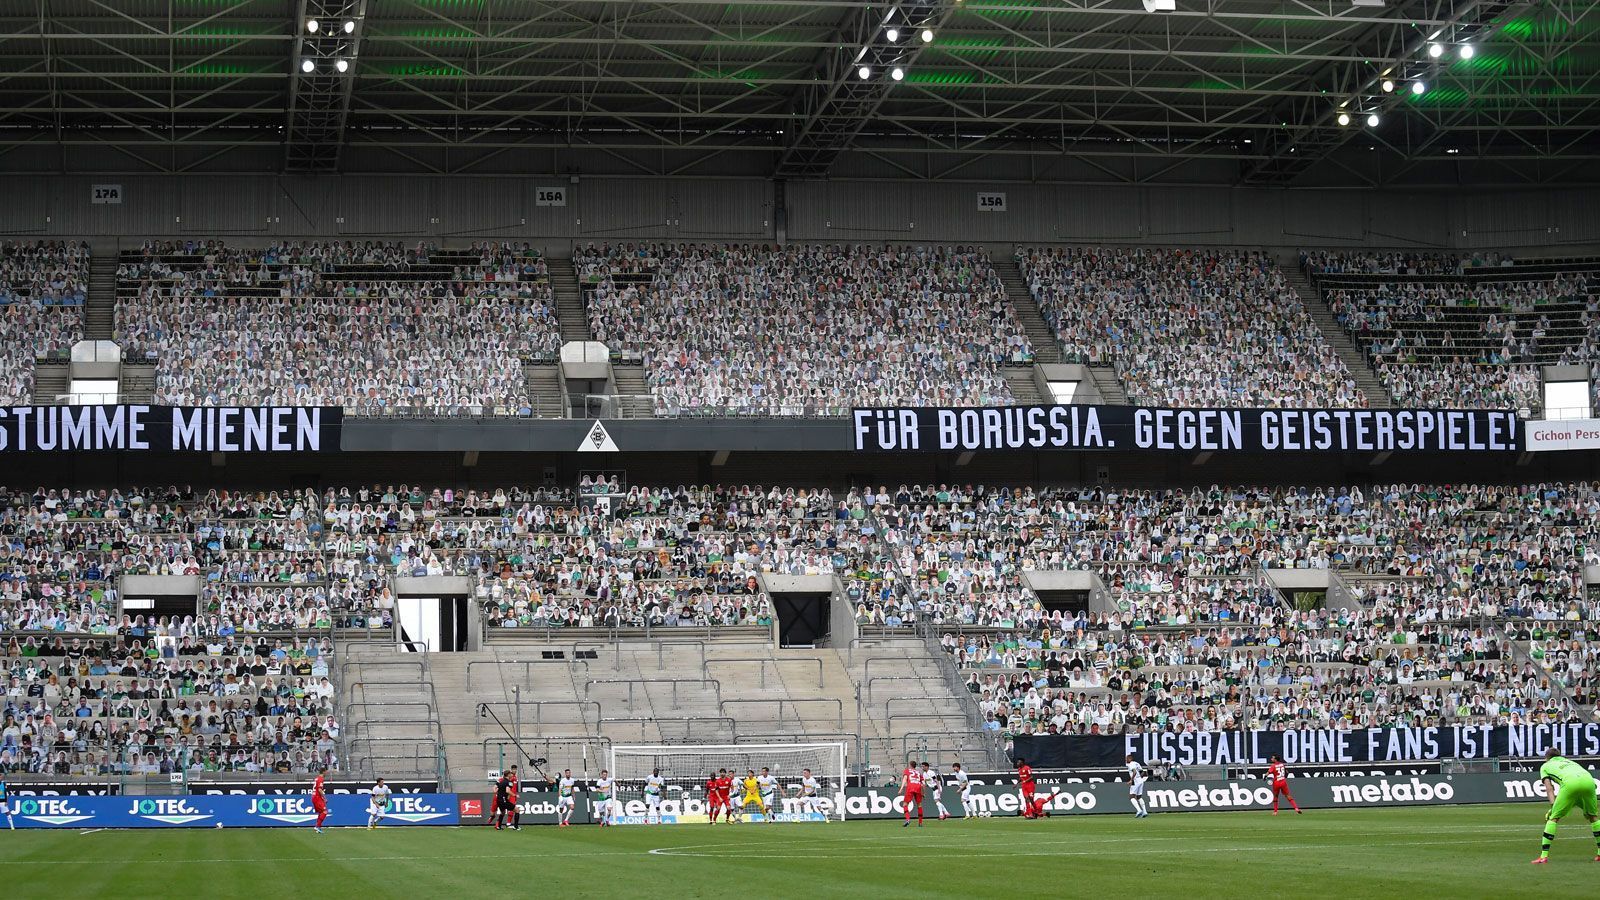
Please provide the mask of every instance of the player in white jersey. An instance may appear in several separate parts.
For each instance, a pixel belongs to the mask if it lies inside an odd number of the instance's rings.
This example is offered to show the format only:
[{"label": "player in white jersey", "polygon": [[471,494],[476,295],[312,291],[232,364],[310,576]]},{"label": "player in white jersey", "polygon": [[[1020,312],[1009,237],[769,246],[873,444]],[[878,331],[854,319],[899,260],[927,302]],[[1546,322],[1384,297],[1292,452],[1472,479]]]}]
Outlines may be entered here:
[{"label": "player in white jersey", "polygon": [[969,777],[959,763],[954,763],[948,780],[957,787],[963,812],[963,819],[971,818],[977,815],[975,801],[971,793],[971,785]]},{"label": "player in white jersey", "polygon": [[731,771],[729,775],[728,817],[726,821],[742,823],[745,805],[744,788],[743,790],[744,779],[737,776],[735,771]]},{"label": "player in white jersey", "polygon": [[558,791],[557,809],[558,815],[558,827],[568,827],[575,805],[575,795],[576,781],[572,776],[571,769],[565,769],[562,773],[557,783]]},{"label": "player in white jersey", "polygon": [[801,811],[806,814],[820,813],[820,785],[818,781],[813,775],[811,770],[808,768],[803,770],[800,788]]},{"label": "player in white jersey", "polygon": [[1146,772],[1144,768],[1131,754],[1125,758],[1129,781],[1129,799],[1135,810],[1135,818],[1143,818],[1149,815],[1144,796],[1145,788]]},{"label": "player in white jersey", "polygon": [[923,779],[925,796],[934,801],[939,820],[944,820],[950,817],[947,809],[942,801],[942,791],[945,783],[939,773],[930,769],[929,763],[925,761],[922,765]]},{"label": "player in white jersey", "polygon": [[776,821],[776,817],[779,808],[776,802],[778,784],[776,778],[771,775],[768,767],[763,767],[757,781],[761,798],[766,811],[765,815],[768,822]]},{"label": "player in white jersey", "polygon": [[368,812],[369,816],[368,829],[373,829],[383,818],[391,802],[391,790],[385,783],[383,779],[379,777],[370,791]]},{"label": "player in white jersey", "polygon": [[593,806],[598,824],[603,827],[612,824],[612,796],[614,792],[614,780],[609,774],[608,770],[602,770],[593,785]]},{"label": "player in white jersey", "polygon": [[661,803],[663,798],[664,780],[660,775],[658,768],[652,770],[652,774],[645,779],[644,793],[647,808],[645,820],[648,825],[653,814],[657,825],[662,823]]}]

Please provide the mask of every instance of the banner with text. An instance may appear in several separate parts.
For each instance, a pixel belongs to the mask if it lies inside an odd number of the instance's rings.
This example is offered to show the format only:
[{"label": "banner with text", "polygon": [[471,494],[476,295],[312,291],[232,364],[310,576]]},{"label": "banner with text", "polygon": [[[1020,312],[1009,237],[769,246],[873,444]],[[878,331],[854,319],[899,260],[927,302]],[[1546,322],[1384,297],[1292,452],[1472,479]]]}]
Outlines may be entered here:
[{"label": "banner with text", "polygon": [[[1417,776],[1291,779],[1291,792],[1302,809],[1496,803],[1544,801],[1543,790],[1536,777],[1526,773],[1497,773]],[[1177,812],[1255,811],[1271,809],[1273,797],[1267,782],[1258,778],[1232,781],[1179,781],[1146,783],[1145,798],[1152,813]],[[1045,807],[1050,815],[1129,814],[1131,809],[1127,784],[1104,783],[1073,785],[1039,785],[1036,796],[1052,797]],[[904,816],[904,796],[894,788],[851,788],[845,793],[847,819],[892,819]],[[1022,803],[1018,789],[997,786],[971,787],[970,798],[979,817],[1020,816]],[[958,791],[946,788],[941,799],[955,816],[962,812]],[[924,800],[924,816],[937,812],[931,797]]]},{"label": "banner with text", "polygon": [[853,446],[859,451],[974,451],[1048,449],[1075,450],[1127,449],[1205,452],[1513,452],[1522,449],[1522,424],[1514,412],[1487,410],[1242,409],[1214,408],[1179,409],[1124,406],[1057,405],[983,408],[862,408],[852,411]]},{"label": "banner with text", "polygon": [[136,451],[263,452],[322,452],[339,451],[343,413],[340,407],[181,407],[129,404],[109,405],[0,407],[0,452]]},{"label": "banner with text", "polygon": [[[28,796],[12,799],[10,810],[17,828],[154,828],[277,827],[310,826],[317,816],[308,793],[293,795],[209,796],[76,796],[58,797]],[[408,794],[393,796],[381,822],[384,826],[460,825],[456,794]],[[328,827],[364,827],[368,822],[369,796],[342,794],[328,796]]]},{"label": "banner with text", "polygon": [[1264,765],[1276,754],[1289,764],[1336,764],[1539,757],[1551,746],[1567,756],[1586,757],[1600,755],[1600,723],[1519,726],[1450,726],[1329,730],[1129,733],[1125,735],[1019,735],[1013,739],[1013,757],[1025,759],[1036,768],[1088,768],[1121,765],[1129,754],[1145,764],[1160,763],[1185,766],[1225,766]]},{"label": "banner with text", "polygon": [[1531,452],[1592,449],[1600,448],[1600,419],[1580,419],[1530,422],[1526,425],[1526,449]]}]

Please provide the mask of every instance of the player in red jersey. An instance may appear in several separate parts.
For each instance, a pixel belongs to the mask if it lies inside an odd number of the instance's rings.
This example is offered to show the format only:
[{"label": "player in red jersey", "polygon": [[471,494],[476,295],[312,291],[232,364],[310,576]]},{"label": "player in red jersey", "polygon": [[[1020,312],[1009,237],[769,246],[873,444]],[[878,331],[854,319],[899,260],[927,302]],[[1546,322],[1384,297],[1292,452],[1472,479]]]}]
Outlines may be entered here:
[{"label": "player in red jersey", "polygon": [[1030,809],[1035,799],[1036,787],[1031,766],[1027,764],[1025,759],[1019,757],[1016,761],[1018,770],[1019,788],[1024,810]]},{"label": "player in red jersey", "polygon": [[725,770],[719,770],[709,776],[706,782],[707,805],[710,825],[716,824],[718,814],[723,805],[722,792],[722,777]]},{"label": "player in red jersey", "polygon": [[1278,815],[1278,799],[1281,794],[1299,815],[1304,812],[1299,808],[1289,790],[1285,763],[1275,754],[1270,757],[1271,762],[1266,773],[1271,784],[1272,798],[1272,815]]},{"label": "player in red jersey", "polygon": [[324,833],[323,826],[328,814],[325,789],[325,776],[328,770],[327,766],[321,766],[313,785],[312,796],[312,803],[314,810],[317,814],[314,827],[315,833]]},{"label": "player in red jersey", "polygon": [[1059,790],[1048,795],[1041,795],[1026,801],[1021,813],[1024,818],[1035,819],[1049,817],[1048,806],[1058,794]]},{"label": "player in red jersey", "polygon": [[924,815],[922,806],[924,781],[922,771],[915,760],[910,760],[902,774],[903,802],[905,813],[905,821],[903,827],[909,827],[913,802],[915,803],[919,827],[922,827]]}]

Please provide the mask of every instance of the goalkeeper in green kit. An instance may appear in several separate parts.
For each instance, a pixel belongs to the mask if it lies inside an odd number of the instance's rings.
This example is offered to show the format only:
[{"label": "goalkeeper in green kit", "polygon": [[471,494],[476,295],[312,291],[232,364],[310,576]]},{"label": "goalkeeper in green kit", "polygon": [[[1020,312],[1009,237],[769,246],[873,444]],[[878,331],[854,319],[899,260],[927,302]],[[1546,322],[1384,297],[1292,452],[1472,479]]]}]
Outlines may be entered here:
[{"label": "goalkeeper in green kit", "polygon": [[[1590,772],[1578,764],[1560,755],[1553,749],[1547,751],[1539,773],[1547,797],[1552,799],[1542,837],[1541,856],[1532,860],[1533,864],[1548,864],[1551,846],[1559,820],[1576,807],[1580,809],[1589,823],[1596,840],[1597,849],[1600,849],[1600,803],[1597,803],[1596,782]],[[1600,862],[1600,854],[1594,859]]]}]

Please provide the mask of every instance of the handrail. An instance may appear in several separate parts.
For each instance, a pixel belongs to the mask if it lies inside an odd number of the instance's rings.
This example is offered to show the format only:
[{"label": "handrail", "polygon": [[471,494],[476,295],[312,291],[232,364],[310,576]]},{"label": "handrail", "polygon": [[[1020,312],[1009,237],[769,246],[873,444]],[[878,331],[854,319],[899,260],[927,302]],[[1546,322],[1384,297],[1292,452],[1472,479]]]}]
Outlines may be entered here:
[{"label": "handrail", "polygon": [[365,727],[368,732],[366,739],[375,737],[369,733],[374,727],[400,725],[426,725],[431,733],[428,737],[416,736],[383,736],[388,739],[403,740],[424,740],[429,738],[442,740],[442,725],[434,718],[424,719],[364,719],[352,725],[350,738],[352,742],[363,739],[360,731]]},{"label": "handrail", "polygon": [[902,635],[883,635],[879,634],[867,637],[857,637],[851,639],[846,649],[846,667],[853,666],[853,658],[857,649],[869,643],[884,643],[904,639]]},{"label": "handrail", "polygon": [[[371,701],[353,702],[345,705],[344,709],[347,712],[359,707],[377,707],[387,709],[415,706],[423,707],[431,715],[438,715],[432,702],[428,700],[415,700],[413,701]],[[353,716],[346,716],[347,720],[353,719]],[[373,720],[381,722],[385,720]]]},{"label": "handrail", "polygon": [[426,679],[426,668],[419,659],[411,658],[402,658],[398,659],[356,660],[348,660],[341,664],[340,670],[340,679],[342,683],[347,677],[349,668],[353,666],[384,667],[401,666],[415,666],[418,674],[417,683],[424,683]]},{"label": "handrail", "polygon": [[802,724],[806,721],[800,717],[799,704],[832,704],[839,728],[844,728],[843,705],[839,698],[733,698],[726,700],[719,700],[718,707],[719,714],[727,715],[727,706],[734,704],[778,704],[778,721],[783,721],[783,708],[786,703],[794,715],[794,721]]},{"label": "handrail", "polygon": [[589,669],[588,660],[564,659],[538,659],[530,660],[510,659],[476,660],[469,661],[466,665],[465,688],[467,692],[472,692],[472,670],[474,666],[482,666],[521,665],[524,669],[523,683],[529,682],[531,675],[531,665],[561,665],[567,668],[572,668],[581,664],[587,674]]},{"label": "handrail", "polygon": [[[685,717],[663,718],[647,717],[604,718],[599,720],[598,727],[603,730],[607,724],[639,725],[639,742],[644,742],[651,739],[646,737],[646,724],[656,724],[657,740],[663,743],[686,742],[702,742],[706,740],[704,736],[693,734],[694,728],[705,729],[717,724],[725,724],[730,738],[737,733],[737,720],[727,716],[715,717]],[[684,738],[668,738],[660,727],[661,723],[682,723],[684,727]]]},{"label": "handrail", "polygon": [[652,685],[672,685],[674,709],[679,705],[678,688],[680,684],[711,685],[719,705],[722,699],[721,683],[717,680],[709,678],[690,678],[686,679],[589,679],[584,684],[584,697],[588,697],[594,685],[616,684],[628,686],[628,704],[630,708],[634,705],[634,685],[645,685],[645,699],[649,699],[648,689]]},{"label": "handrail", "polygon": [[702,661],[702,674],[709,677],[709,666],[726,663],[762,663],[759,669],[760,687],[766,689],[766,664],[770,662],[781,681],[781,670],[777,667],[783,663],[793,664],[804,663],[816,665],[817,685],[821,689],[824,685],[824,677],[822,659],[812,657],[780,658],[774,657],[751,657],[747,658],[719,658]]},{"label": "handrail", "polygon": [[[947,680],[944,675],[891,675],[887,676],[879,676],[869,679],[863,679],[866,687],[866,702],[869,706],[873,701],[872,697],[873,685],[878,682],[889,681],[915,681],[923,683],[933,681],[943,683]],[[931,698],[931,694],[926,698]]]},{"label": "handrail", "polygon": [[[553,725],[568,724],[578,724],[588,728],[588,718],[584,713],[587,708],[592,706],[595,712],[595,719],[597,723],[603,716],[603,705],[597,700],[578,699],[568,700],[545,699],[545,700],[494,701],[482,704],[491,708],[519,709],[532,706],[535,713],[534,725],[541,727],[545,724],[542,717],[544,707],[576,707],[579,711],[579,722],[552,722]],[[481,732],[481,719],[474,719],[474,734]]]},{"label": "handrail", "polygon": [[928,653],[919,655],[889,656],[871,657],[865,660],[862,677],[864,681],[870,681],[872,677],[871,667],[874,662],[880,662],[886,660],[910,662],[911,661],[924,661],[933,662],[937,666],[938,658]]}]

